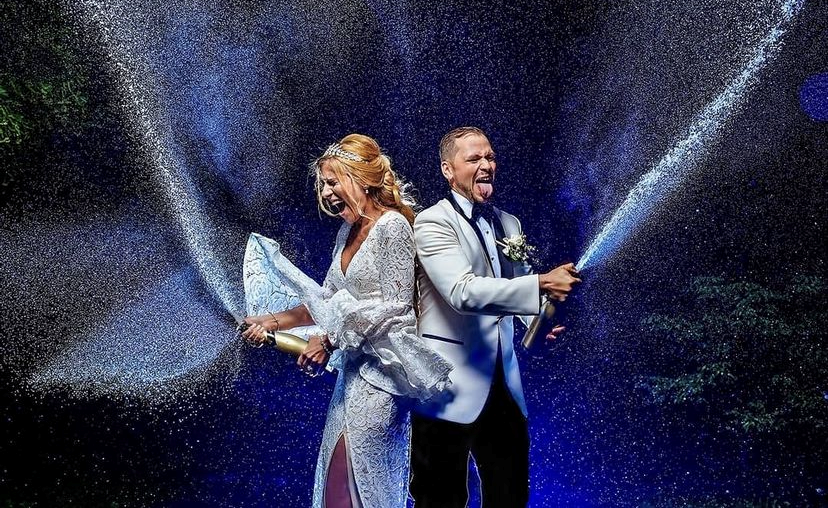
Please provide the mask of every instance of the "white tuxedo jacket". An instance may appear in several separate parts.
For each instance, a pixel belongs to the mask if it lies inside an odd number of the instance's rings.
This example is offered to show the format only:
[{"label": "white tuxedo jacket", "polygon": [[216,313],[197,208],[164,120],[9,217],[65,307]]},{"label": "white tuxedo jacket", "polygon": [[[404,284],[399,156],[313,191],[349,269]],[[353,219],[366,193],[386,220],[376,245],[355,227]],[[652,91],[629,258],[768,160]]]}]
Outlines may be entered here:
[{"label": "white tuxedo jacket", "polygon": [[[511,262],[515,278],[494,278],[486,253],[470,223],[458,213],[446,198],[435,205],[419,213],[414,224],[414,230],[419,266],[417,273],[419,292],[418,332],[431,347],[454,365],[451,388],[445,393],[417,406],[414,411],[423,415],[460,423],[471,423],[478,417],[488,396],[495,367],[498,341],[501,346],[506,383],[525,416],[526,410],[519,370],[513,344],[513,316],[538,314],[540,302],[538,276],[530,274],[531,268],[527,263]],[[520,222],[513,216],[495,208],[507,237],[521,232]]]}]

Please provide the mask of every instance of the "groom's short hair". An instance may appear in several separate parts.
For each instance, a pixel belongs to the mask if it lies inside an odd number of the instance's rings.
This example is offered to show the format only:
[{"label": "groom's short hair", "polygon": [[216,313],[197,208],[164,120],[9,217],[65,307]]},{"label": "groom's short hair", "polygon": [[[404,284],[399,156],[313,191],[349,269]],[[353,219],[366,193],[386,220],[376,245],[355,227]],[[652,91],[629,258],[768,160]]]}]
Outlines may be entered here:
[{"label": "groom's short hair", "polygon": [[444,135],[440,142],[439,153],[440,157],[440,161],[451,161],[457,152],[457,148],[455,140],[473,134],[482,136],[488,138],[488,137],[482,129],[472,126],[466,126],[453,129]]}]

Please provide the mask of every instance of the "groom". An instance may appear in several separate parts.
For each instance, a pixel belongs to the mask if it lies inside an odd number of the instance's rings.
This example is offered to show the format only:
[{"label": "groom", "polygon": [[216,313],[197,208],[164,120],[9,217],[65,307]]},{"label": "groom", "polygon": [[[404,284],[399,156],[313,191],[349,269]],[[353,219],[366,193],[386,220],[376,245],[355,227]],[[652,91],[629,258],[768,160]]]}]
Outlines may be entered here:
[{"label": "groom", "polygon": [[411,492],[417,508],[465,507],[468,497],[467,476],[469,455],[474,456],[480,478],[483,507],[525,507],[528,501],[528,457],[529,443],[525,404],[513,341],[513,316],[538,314],[541,295],[545,293],[558,302],[564,300],[578,280],[575,267],[570,263],[536,276],[525,261],[507,258],[497,241],[522,233],[519,219],[490,205],[496,171],[495,154],[485,133],[477,127],[461,127],[446,133],[440,144],[441,171],[451,187],[450,196],[418,214],[414,227],[419,264],[419,332],[435,350],[454,365],[451,390],[416,407],[412,422],[412,469]]}]

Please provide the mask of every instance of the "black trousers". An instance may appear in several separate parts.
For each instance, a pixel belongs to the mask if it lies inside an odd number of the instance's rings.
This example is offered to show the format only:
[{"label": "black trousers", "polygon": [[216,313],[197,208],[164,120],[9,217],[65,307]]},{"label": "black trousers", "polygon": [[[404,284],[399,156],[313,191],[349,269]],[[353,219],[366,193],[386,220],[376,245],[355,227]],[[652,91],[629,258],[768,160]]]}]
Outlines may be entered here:
[{"label": "black trousers", "polygon": [[473,423],[464,424],[412,415],[411,493],[417,508],[442,508],[465,507],[468,501],[468,463],[470,454],[474,457],[480,478],[482,506],[488,508],[526,507],[528,500],[528,464],[529,441],[527,422],[505,383],[501,357],[498,353],[497,366],[490,392],[481,414]]}]

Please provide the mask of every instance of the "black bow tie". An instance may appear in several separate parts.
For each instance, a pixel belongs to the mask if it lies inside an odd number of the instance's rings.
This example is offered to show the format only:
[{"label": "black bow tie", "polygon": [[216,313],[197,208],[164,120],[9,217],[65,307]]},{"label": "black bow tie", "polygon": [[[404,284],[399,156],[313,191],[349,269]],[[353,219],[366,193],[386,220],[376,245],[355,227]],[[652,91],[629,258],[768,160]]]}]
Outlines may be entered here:
[{"label": "black bow tie", "polygon": [[472,210],[471,219],[473,222],[477,222],[478,219],[482,217],[491,224],[494,224],[496,217],[494,209],[492,205],[488,203],[474,203]]}]

